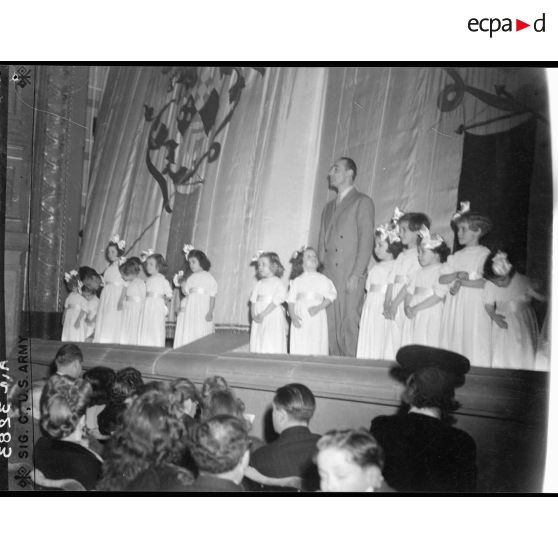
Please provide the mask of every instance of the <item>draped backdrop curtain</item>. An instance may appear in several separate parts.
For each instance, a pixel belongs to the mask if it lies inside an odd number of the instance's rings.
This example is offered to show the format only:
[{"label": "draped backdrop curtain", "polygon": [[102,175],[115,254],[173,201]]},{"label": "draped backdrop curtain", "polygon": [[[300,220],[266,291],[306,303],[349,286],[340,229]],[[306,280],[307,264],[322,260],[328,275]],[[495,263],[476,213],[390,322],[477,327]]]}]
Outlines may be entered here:
[{"label": "draped backdrop curtain", "polygon": [[[274,250],[286,265],[292,252],[303,244],[316,244],[322,207],[333,194],[327,188],[327,171],[335,159],[344,155],[354,158],[359,168],[356,186],[375,200],[377,224],[389,220],[396,205],[405,211],[424,211],[432,218],[433,229],[441,233],[451,246],[454,237],[448,222],[457,207],[464,137],[457,128],[511,114],[488,103],[475,90],[494,93],[497,84],[531,104],[537,81],[531,69],[503,68],[344,68],[241,68],[235,71],[206,67],[175,73],[163,68],[111,68],[98,119],[83,243],[79,261],[102,271],[106,265],[102,252],[111,234],[121,234],[132,246],[129,256],[149,247],[166,255],[171,274],[185,266],[181,245],[188,242],[207,253],[213,264],[212,271],[219,285],[215,314],[217,323],[248,325],[248,299],[255,275],[249,261],[257,250]],[[467,133],[492,134],[504,132],[525,122],[529,116],[520,115],[477,126]],[[155,167],[174,171],[165,173],[170,214],[164,209],[164,192],[146,166],[146,149],[152,144],[151,160]],[[453,86],[460,79],[469,88],[460,97]],[[541,207],[532,203],[531,213]]]}]

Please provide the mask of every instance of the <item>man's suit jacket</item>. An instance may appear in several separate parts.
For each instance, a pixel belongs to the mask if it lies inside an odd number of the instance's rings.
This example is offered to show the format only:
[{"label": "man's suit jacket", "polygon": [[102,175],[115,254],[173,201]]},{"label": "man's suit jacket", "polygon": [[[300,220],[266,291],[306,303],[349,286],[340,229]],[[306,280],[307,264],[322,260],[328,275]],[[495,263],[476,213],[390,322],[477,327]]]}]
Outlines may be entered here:
[{"label": "man's suit jacket", "polygon": [[347,279],[352,275],[364,278],[374,244],[374,205],[371,198],[353,188],[346,195],[337,208],[335,199],[327,203],[322,213],[318,250],[319,259],[324,265],[324,272],[334,283],[337,289],[344,291]]}]

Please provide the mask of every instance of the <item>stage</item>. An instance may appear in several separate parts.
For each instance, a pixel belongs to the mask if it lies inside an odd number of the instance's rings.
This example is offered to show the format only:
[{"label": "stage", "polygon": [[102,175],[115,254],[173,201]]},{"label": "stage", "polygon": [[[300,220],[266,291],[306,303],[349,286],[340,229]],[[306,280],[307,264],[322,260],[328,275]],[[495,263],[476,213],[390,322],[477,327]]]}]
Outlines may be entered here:
[{"label": "stage", "polygon": [[[84,369],[103,364],[116,370],[130,365],[141,371],[146,381],[187,377],[199,386],[208,376],[219,375],[224,376],[245,404],[247,413],[256,414],[252,434],[268,440],[273,435],[269,416],[273,394],[277,387],[293,381],[308,385],[317,398],[317,410],[310,427],[314,432],[323,433],[332,428],[361,427],[368,429],[373,417],[384,414],[392,415],[398,411],[403,384],[397,380],[393,362],[340,357],[304,357],[293,355],[268,355],[247,353],[248,333],[224,330],[177,349],[85,343],[80,344],[84,355]],[[469,433],[477,443],[478,487],[479,492],[540,492],[542,488],[546,442],[549,373],[530,371],[472,368],[463,387],[457,390],[457,400],[463,405],[455,415],[456,425]],[[61,341],[31,339],[23,342],[11,353],[9,365],[17,380],[17,362],[26,344],[30,355],[29,379],[33,382],[45,378]]]}]

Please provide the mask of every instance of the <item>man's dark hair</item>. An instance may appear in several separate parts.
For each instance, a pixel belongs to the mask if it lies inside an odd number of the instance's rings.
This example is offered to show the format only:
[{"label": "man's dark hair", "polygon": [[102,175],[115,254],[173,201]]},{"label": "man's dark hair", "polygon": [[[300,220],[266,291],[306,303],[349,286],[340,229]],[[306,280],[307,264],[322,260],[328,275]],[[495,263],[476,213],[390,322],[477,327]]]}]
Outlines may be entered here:
[{"label": "man's dark hair", "polygon": [[92,394],[89,401],[89,406],[98,405],[103,405],[108,403],[113,384],[115,380],[115,372],[110,368],[102,366],[97,366],[88,370],[83,374],[83,378],[89,382],[92,388]]},{"label": "man's dark hair", "polygon": [[225,473],[234,470],[248,449],[250,444],[247,431],[243,421],[235,417],[227,415],[217,415],[201,423],[193,432],[190,444],[190,453],[200,472],[215,474]]},{"label": "man's dark hair", "polygon": [[72,343],[68,343],[61,346],[56,354],[55,359],[55,364],[57,368],[62,366],[66,366],[76,361],[83,362],[83,355],[81,349],[76,345]]},{"label": "man's dark hair", "polygon": [[346,169],[352,171],[353,175],[352,176],[353,181],[356,179],[357,175],[357,168],[356,164],[353,159],[352,159],[348,157],[342,157],[338,160],[346,161],[345,162]]},{"label": "man's dark hair", "polygon": [[309,422],[314,413],[316,405],[315,399],[309,388],[302,384],[292,383],[277,389],[273,402],[278,407],[284,409],[291,418],[301,421]]}]

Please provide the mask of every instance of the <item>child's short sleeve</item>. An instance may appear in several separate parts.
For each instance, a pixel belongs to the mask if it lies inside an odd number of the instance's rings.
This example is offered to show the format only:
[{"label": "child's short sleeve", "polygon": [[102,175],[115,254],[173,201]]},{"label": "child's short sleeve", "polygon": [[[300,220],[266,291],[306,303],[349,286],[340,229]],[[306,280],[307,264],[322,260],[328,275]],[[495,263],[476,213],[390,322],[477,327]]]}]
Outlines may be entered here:
[{"label": "child's short sleeve", "polygon": [[324,298],[329,299],[327,300],[334,301],[337,297],[337,291],[334,284],[333,283],[330,279],[324,276],[324,277],[327,281],[327,288],[325,293],[323,294]]},{"label": "child's short sleeve", "polygon": [[434,279],[432,287],[433,291],[435,295],[442,299],[446,297],[449,291],[450,284],[442,284],[439,282],[439,278],[443,273],[443,264],[439,270]]},{"label": "child's short sleeve", "polygon": [[282,281],[278,280],[274,288],[272,297],[273,299],[273,303],[278,306],[285,302],[287,293],[286,288]]},{"label": "child's short sleeve", "polygon": [[209,275],[209,282],[208,280],[209,286],[208,284],[209,290],[209,294],[211,297],[215,297],[217,295],[218,291],[218,285],[216,281],[212,275]]},{"label": "child's short sleeve", "polygon": [[163,293],[166,298],[172,298],[173,294],[173,291],[168,280],[164,278],[163,287]]},{"label": "child's short sleeve", "polygon": [[418,272],[418,270],[409,275],[407,283],[407,292],[412,295],[414,295],[415,290],[416,286],[416,280]]},{"label": "child's short sleeve", "polygon": [[255,304],[257,300],[260,282],[259,280],[254,286],[251,293],[250,298],[250,302]]},{"label": "child's short sleeve", "polygon": [[293,303],[293,305],[296,301],[297,294],[297,284],[296,280],[291,280],[289,283],[289,287],[286,301],[288,302],[286,303]]}]

